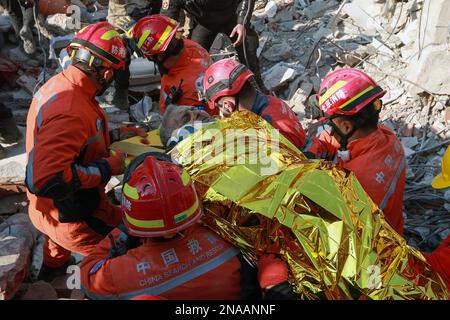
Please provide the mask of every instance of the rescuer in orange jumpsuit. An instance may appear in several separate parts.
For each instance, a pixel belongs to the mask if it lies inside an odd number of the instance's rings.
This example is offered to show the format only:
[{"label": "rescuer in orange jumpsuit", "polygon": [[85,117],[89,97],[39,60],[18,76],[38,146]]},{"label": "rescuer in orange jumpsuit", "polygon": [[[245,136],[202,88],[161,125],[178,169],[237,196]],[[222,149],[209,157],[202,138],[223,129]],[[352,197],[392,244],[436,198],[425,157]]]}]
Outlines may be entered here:
[{"label": "rescuer in orange jumpsuit", "polygon": [[161,82],[160,101],[160,109],[163,114],[168,104],[173,104],[190,106],[194,106],[204,109],[204,104],[199,99],[197,91],[197,84],[201,76],[211,63],[209,53],[196,42],[186,39],[182,39],[177,32],[178,23],[174,20],[162,15],[153,15],[139,20],[132,30],[132,45],[137,53],[156,63],[162,76]]},{"label": "rescuer in orange jumpsuit", "polygon": [[323,158],[332,161],[345,168],[354,172],[362,186],[375,203],[382,209],[389,224],[401,235],[403,234],[403,196],[405,185],[406,161],[402,145],[392,130],[378,123],[382,103],[380,99],[385,93],[368,75],[356,69],[347,68],[331,72],[322,82],[317,96],[320,108],[324,114],[326,121],[332,128],[331,133],[325,130],[321,132],[318,138],[313,138],[304,148],[305,154],[312,157]]},{"label": "rescuer in orange jumpsuit", "polygon": [[125,171],[122,201],[124,228],[116,229],[106,238],[81,262],[81,286],[90,299],[139,299],[143,296],[157,296],[169,299],[224,299],[259,298],[260,289],[256,279],[256,271],[242,257],[240,251],[222,239],[212,231],[198,223],[203,213],[202,205],[189,174],[171,161],[166,155],[151,153],[138,156]]},{"label": "rescuer in orange jumpsuit", "polygon": [[292,110],[285,102],[278,98],[266,95],[256,90],[252,83],[253,73],[244,65],[231,58],[218,61],[211,65],[206,71],[202,81],[202,85],[200,94],[208,103],[210,109],[215,110],[219,109],[223,116],[228,117],[233,111],[247,110],[257,114],[268,122],[299,149],[303,148],[305,137],[305,133],[296,114]]},{"label": "rescuer in orange jumpsuit", "polygon": [[26,170],[26,183],[30,202],[29,209],[29,216],[36,228],[46,235],[44,247],[44,265],[40,275],[42,279],[47,280],[63,269],[70,259],[71,251],[87,255],[106,234],[121,222],[120,210],[110,205],[107,200],[104,189],[111,176],[123,173],[124,154],[119,152],[114,156],[109,156],[108,148],[111,140],[106,115],[94,98],[101,95],[112,82],[116,71],[123,67],[126,50],[122,40],[112,26],[105,22],[87,26],[76,35],[67,49],[73,61],[73,65],[49,80],[35,95],[29,110],[27,121],[26,147],[28,159]]}]

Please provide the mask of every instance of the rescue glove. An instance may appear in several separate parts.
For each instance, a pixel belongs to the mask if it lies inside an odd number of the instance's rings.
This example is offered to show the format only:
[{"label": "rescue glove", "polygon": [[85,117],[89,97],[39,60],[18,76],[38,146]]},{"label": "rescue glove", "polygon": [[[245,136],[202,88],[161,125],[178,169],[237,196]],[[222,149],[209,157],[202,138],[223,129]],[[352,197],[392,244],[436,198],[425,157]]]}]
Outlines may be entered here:
[{"label": "rescue glove", "polygon": [[117,150],[115,152],[114,150],[114,155],[107,158],[106,159],[106,160],[110,166],[111,170],[111,175],[115,176],[116,175],[120,175],[124,173],[125,169],[125,160],[127,156],[124,152]]},{"label": "rescue glove", "polygon": [[258,265],[258,280],[262,289],[267,289],[288,280],[288,271],[286,263],[282,260],[278,258],[273,254],[268,254],[260,257]]}]

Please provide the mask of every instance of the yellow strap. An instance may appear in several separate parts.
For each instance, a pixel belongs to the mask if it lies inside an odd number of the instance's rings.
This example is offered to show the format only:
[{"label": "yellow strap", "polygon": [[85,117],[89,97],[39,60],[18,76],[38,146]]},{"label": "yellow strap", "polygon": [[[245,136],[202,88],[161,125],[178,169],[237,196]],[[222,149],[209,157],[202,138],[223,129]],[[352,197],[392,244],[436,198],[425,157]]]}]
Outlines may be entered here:
[{"label": "yellow strap", "polygon": [[[199,203],[197,195],[196,196],[196,200],[194,204],[188,209],[179,214],[178,214],[174,216],[175,222],[178,222],[185,219],[189,217],[195,213],[199,207]],[[184,219],[181,219],[182,218]]]},{"label": "yellow strap", "polygon": [[357,95],[351,99],[349,100],[339,107],[341,109],[348,105],[349,104],[363,95],[374,88],[373,86],[369,86],[369,87],[365,89],[365,90],[361,92]]},{"label": "yellow strap", "polygon": [[132,225],[141,228],[160,228],[164,227],[164,221],[162,220],[141,220],[135,219],[131,217],[125,212],[125,219]]},{"label": "yellow strap", "polygon": [[319,105],[321,105],[332,95],[340,89],[347,84],[347,82],[342,80],[340,80],[327,90],[324,95],[319,97]]},{"label": "yellow strap", "polygon": [[148,37],[151,33],[151,30],[145,30],[141,36],[137,45],[138,48],[140,49]]},{"label": "yellow strap", "polygon": [[87,26],[83,28],[78,31],[78,33],[83,33],[86,29],[88,26]]},{"label": "yellow strap", "polygon": [[138,200],[139,198],[138,190],[137,189],[132,187],[128,184],[127,183],[124,185],[123,192],[127,197],[128,197],[134,200]]},{"label": "yellow strap", "polygon": [[111,40],[111,39],[116,37],[120,37],[120,35],[117,31],[113,30],[110,30],[106,32],[102,35],[101,39],[104,40],[108,41]]},{"label": "yellow strap", "polygon": [[190,177],[186,170],[183,170],[181,177],[183,185],[186,186],[187,186],[190,180]]},{"label": "yellow strap", "polygon": [[169,36],[173,29],[171,26],[168,26],[162,35],[159,40],[154,46],[152,49],[154,50],[158,50],[164,42]]}]

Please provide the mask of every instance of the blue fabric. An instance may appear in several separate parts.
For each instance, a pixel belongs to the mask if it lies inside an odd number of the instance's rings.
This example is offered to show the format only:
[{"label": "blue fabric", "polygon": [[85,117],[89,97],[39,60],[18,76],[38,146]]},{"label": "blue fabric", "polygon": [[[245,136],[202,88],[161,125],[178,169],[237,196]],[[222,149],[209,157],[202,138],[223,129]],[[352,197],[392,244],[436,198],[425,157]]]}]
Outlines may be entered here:
[{"label": "blue fabric", "polygon": [[258,92],[257,93],[255,100],[251,109],[252,112],[256,114],[261,116],[261,115],[265,109],[266,109],[269,104],[269,97]]}]

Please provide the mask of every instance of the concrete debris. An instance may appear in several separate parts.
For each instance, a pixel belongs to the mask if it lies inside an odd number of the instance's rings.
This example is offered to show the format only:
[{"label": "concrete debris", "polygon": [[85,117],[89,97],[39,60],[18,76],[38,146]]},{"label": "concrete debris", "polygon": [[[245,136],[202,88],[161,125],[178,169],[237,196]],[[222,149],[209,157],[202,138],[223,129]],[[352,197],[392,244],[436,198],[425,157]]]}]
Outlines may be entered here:
[{"label": "concrete debris", "polygon": [[268,60],[274,62],[285,61],[283,60],[289,59],[292,55],[292,48],[285,42],[281,42],[283,43],[273,45],[265,52],[263,56]]},{"label": "concrete debris", "polygon": [[289,102],[294,112],[302,118],[304,116],[305,110],[305,104],[307,101],[313,89],[313,84],[309,82],[305,81],[303,81],[301,85],[295,93],[294,95]]},{"label": "concrete debris", "polygon": [[23,75],[19,77],[16,81],[26,92],[32,96],[35,90],[37,82],[37,79],[31,76],[24,74]]},{"label": "concrete debris", "polygon": [[24,181],[25,177],[25,168],[21,163],[13,161],[0,166],[0,184],[7,184],[20,183]]},{"label": "concrete debris", "polygon": [[8,300],[13,298],[23,280],[24,280],[27,274],[30,262],[31,252],[38,233],[32,225],[27,214],[15,214],[0,225],[0,300]]},{"label": "concrete debris", "polygon": [[317,0],[317,1],[312,2],[307,8],[303,10],[303,14],[309,19],[315,19],[321,17],[326,12],[337,5],[336,1]]},{"label": "concrete debris", "polygon": [[45,22],[45,26],[50,33],[56,35],[64,35],[72,32],[77,30],[80,26],[78,23],[69,17],[65,14],[61,14],[57,14],[51,15],[46,18]]},{"label": "concrete debris", "polygon": [[278,8],[277,4],[276,2],[271,0],[271,1],[268,2],[265,7],[264,10],[265,15],[269,18],[273,18],[277,14]]},{"label": "concrete debris", "polygon": [[352,19],[356,26],[357,26],[370,34],[374,34],[380,27],[376,20],[371,16],[363,9],[355,3],[349,3],[344,6],[343,11],[346,14]]},{"label": "concrete debris", "polygon": [[375,49],[376,50],[385,55],[390,57],[394,57],[395,56],[395,52],[390,48],[386,45],[375,38],[373,38],[371,44]]},{"label": "concrete debris", "polygon": [[406,75],[407,80],[420,84],[423,88],[410,84],[408,90],[412,94],[418,94],[426,91],[434,94],[443,95],[450,95],[450,74],[447,68],[442,66],[450,66],[450,52],[447,47],[447,45],[443,45],[439,46],[430,46],[424,49],[419,60],[415,63],[411,63]]},{"label": "concrete debris", "polygon": [[264,73],[262,75],[266,88],[270,90],[275,90],[281,87],[296,76],[296,70],[285,65],[284,63],[280,62]]},{"label": "concrete debris", "polygon": [[423,6],[422,21],[420,32],[421,36],[421,48],[425,48],[429,45],[442,44],[449,44],[450,1],[446,0],[426,0]]}]

